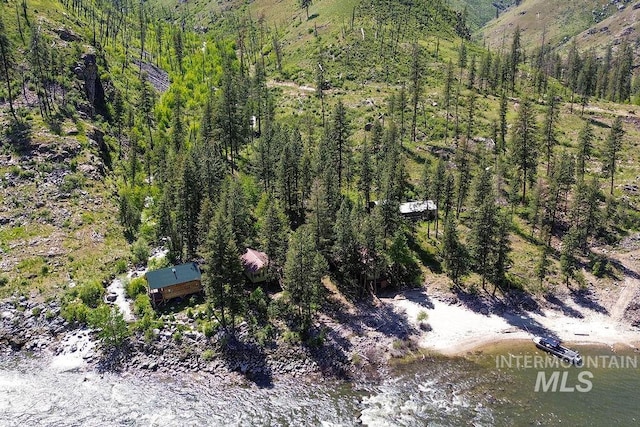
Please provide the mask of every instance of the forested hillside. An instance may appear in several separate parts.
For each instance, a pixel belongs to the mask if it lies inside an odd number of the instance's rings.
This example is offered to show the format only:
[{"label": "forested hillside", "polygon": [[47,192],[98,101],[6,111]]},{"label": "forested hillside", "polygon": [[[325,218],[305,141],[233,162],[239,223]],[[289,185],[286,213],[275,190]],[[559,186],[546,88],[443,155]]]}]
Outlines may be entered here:
[{"label": "forested hillside", "polygon": [[564,54],[574,42],[583,51],[592,49],[602,55],[608,46],[614,46],[624,41],[634,46],[637,41],[638,9],[637,2],[626,0],[589,0],[581,2],[560,2],[549,0],[525,0],[512,7],[477,31],[476,38],[483,41],[490,48],[499,50],[507,48],[509,38],[515,28],[519,27],[523,35],[522,46],[528,51],[544,46],[548,49],[558,50]]},{"label": "forested hillside", "polygon": [[[127,263],[145,264],[151,249],[163,245],[169,254],[151,267],[195,260],[203,264],[206,302],[188,302],[199,312],[206,335],[219,327],[230,333],[244,319],[263,342],[289,332],[306,339],[319,309],[326,308],[328,287],[353,300],[368,299],[382,287],[434,286],[466,293],[486,292],[495,295],[543,294],[607,283],[616,273],[606,258],[589,250],[594,243],[612,243],[640,227],[637,144],[640,120],[629,103],[638,96],[631,45],[622,43],[603,57],[574,48],[565,57],[548,50],[524,50],[519,28],[506,32],[500,49],[486,50],[472,42],[466,15],[440,0],[414,4],[395,1],[277,3],[285,13],[255,15],[265,2],[212,10],[190,3],[69,0],[46,2],[13,0],[2,4],[1,54],[3,143],[2,148],[3,253],[10,261],[3,266],[2,293],[31,292],[37,282],[43,295],[63,298],[67,320],[85,322],[103,290],[95,281],[127,269]],[[249,247],[269,255],[269,273],[278,296],[246,286],[240,256]],[[138,316],[137,330],[148,332],[157,327],[158,317],[140,286],[128,287]],[[400,214],[401,202],[432,199],[439,208],[434,221],[409,221]],[[61,235],[61,254],[33,256],[18,249],[52,233]],[[56,202],[42,191],[54,170],[62,177]],[[36,169],[24,166],[44,152],[43,145],[60,153]],[[102,244],[84,252],[85,233],[95,233]],[[32,188],[22,201],[12,190]],[[122,250],[124,238],[132,248],[129,256]]]}]

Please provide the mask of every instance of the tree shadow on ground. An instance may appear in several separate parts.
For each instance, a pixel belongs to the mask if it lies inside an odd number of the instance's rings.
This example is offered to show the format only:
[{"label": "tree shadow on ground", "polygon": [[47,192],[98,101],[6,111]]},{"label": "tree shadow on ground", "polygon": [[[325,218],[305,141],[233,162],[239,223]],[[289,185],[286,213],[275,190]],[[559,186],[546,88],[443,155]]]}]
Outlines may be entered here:
[{"label": "tree shadow on ground", "polygon": [[505,293],[502,299],[498,297],[487,294],[481,294],[466,292],[461,288],[457,288],[453,290],[459,302],[466,308],[477,313],[488,316],[493,314],[502,318],[510,325],[518,329],[534,335],[542,335],[558,339],[558,337],[556,333],[547,328],[531,316],[532,313],[543,316],[544,315],[539,304],[533,298],[530,294],[516,290],[512,290]]},{"label": "tree shadow on ground", "polygon": [[562,301],[552,294],[545,294],[544,296],[545,300],[549,302],[553,307],[558,309],[565,315],[576,318],[584,318],[584,315],[579,311],[573,308],[568,306]]},{"label": "tree shadow on ground", "polygon": [[424,307],[427,309],[434,309],[435,307],[431,299],[424,290],[420,289],[416,289],[414,290],[406,291],[404,294],[407,300],[411,301]]},{"label": "tree shadow on ground", "polygon": [[252,382],[257,386],[261,388],[273,388],[273,381],[272,370],[268,363],[266,354],[261,346],[254,342],[248,341],[242,341],[233,336],[229,336],[226,345],[222,347],[221,354],[222,359],[230,371],[242,374],[247,380]]},{"label": "tree shadow on ground", "polygon": [[609,314],[608,310],[598,302],[591,291],[587,289],[579,289],[577,290],[572,290],[570,291],[572,298],[574,302],[582,307],[595,311],[602,314]]},{"label": "tree shadow on ground", "polygon": [[[433,273],[438,274],[442,273],[442,267],[440,262],[436,259],[434,255],[425,250],[421,245],[416,242],[415,238],[412,234],[407,240],[409,248],[414,252],[422,264],[430,269]],[[433,229],[432,232],[436,232]]]},{"label": "tree shadow on ground", "polygon": [[348,355],[351,351],[352,345],[350,341],[341,335],[333,328],[316,328],[310,333],[311,338],[307,343],[303,344],[303,348],[325,376],[342,379],[349,379],[348,367],[350,366],[350,359]]},{"label": "tree shadow on ground", "polygon": [[499,302],[496,298],[488,296],[484,297],[480,294],[476,293],[468,292],[456,285],[452,290],[456,297],[458,302],[466,308],[472,311],[486,316],[490,315],[493,308]]},{"label": "tree shadow on ground", "polygon": [[123,370],[123,363],[124,359],[130,356],[129,346],[124,346],[105,349],[96,365],[96,370],[101,374],[106,372],[115,373],[121,373]]},{"label": "tree shadow on ground", "polygon": [[604,257],[607,261],[617,269],[623,273],[624,277],[630,277],[636,280],[640,280],[640,273],[634,270],[632,270],[626,267],[626,266],[616,259],[609,257]]}]

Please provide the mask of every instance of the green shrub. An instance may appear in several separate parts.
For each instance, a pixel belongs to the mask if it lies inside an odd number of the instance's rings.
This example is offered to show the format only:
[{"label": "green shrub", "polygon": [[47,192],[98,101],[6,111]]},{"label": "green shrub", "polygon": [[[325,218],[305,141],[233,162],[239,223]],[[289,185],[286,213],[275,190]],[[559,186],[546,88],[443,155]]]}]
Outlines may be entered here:
[{"label": "green shrub", "polygon": [[216,325],[214,322],[208,321],[204,321],[202,324],[201,329],[206,338],[211,338],[215,333],[216,329]]},{"label": "green shrub", "polygon": [[132,249],[133,259],[134,264],[141,264],[146,265],[150,254],[149,248],[146,239],[141,237],[132,245]]},{"label": "green shrub", "polygon": [[127,261],[123,259],[119,259],[118,261],[117,259],[115,266],[115,270],[116,274],[122,274],[126,272],[127,270]]},{"label": "green shrub", "polygon": [[417,317],[417,321],[421,322],[422,321],[426,320],[428,317],[428,315],[426,311],[422,310],[418,313]]},{"label": "green shrub", "polygon": [[150,315],[155,319],[155,312],[151,304],[150,300],[146,294],[139,294],[135,297],[134,304],[134,312],[137,316],[141,317],[146,315]]},{"label": "green shrub", "polygon": [[181,343],[182,341],[182,334],[180,331],[176,331],[172,336],[172,339],[177,343]]},{"label": "green shrub", "polygon": [[[130,282],[126,284],[126,288],[125,289],[128,297],[136,300],[138,296],[144,293],[146,298],[146,280],[142,277],[136,277],[138,278],[133,278]],[[148,298],[147,299],[148,302]]]},{"label": "green shrub", "polygon": [[3,287],[7,285],[9,281],[8,277],[4,276],[0,276],[0,287]]},{"label": "green shrub", "polygon": [[86,323],[90,310],[86,305],[79,301],[72,301],[62,307],[61,312],[61,316],[67,321],[71,323],[75,322],[82,323]]},{"label": "green shrub", "polygon": [[265,326],[257,330],[254,335],[257,342],[263,347],[268,341],[272,340],[275,336],[275,329],[270,323]]},{"label": "green shrub", "polygon": [[34,307],[32,310],[32,315],[35,317],[39,317],[42,311],[43,310],[39,307]]},{"label": "green shrub", "polygon": [[71,193],[73,190],[81,188],[84,184],[85,178],[81,173],[73,173],[71,174],[65,175],[59,188],[61,192],[66,193]]},{"label": "green shrub", "polygon": [[286,331],[285,331],[282,337],[283,341],[287,343],[295,344],[299,344],[301,341],[300,334],[297,332],[289,330],[288,330]]},{"label": "green shrub", "polygon": [[114,307],[110,307],[104,304],[89,313],[88,320],[91,326],[97,329],[99,337],[105,346],[109,348],[114,347],[120,347],[124,341],[129,335],[129,330],[126,322],[120,310]]},{"label": "green shrub", "polygon": [[215,355],[215,353],[210,349],[205,349],[201,354],[201,359],[205,361],[209,361],[213,359]]},{"label": "green shrub", "polygon": [[148,264],[148,267],[150,271],[156,270],[167,267],[170,265],[169,261],[166,256],[161,256],[163,257],[155,257],[150,260]]},{"label": "green shrub", "polygon": [[77,287],[77,296],[81,299],[83,303],[89,307],[94,308],[98,307],[101,301],[104,290],[103,286],[97,281],[91,281]]}]

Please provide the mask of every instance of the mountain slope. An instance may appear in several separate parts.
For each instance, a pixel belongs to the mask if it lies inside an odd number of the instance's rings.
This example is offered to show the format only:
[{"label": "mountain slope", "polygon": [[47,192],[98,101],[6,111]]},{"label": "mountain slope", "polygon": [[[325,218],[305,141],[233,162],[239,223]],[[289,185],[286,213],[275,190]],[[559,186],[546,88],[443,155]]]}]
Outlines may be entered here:
[{"label": "mountain slope", "polygon": [[600,21],[612,15],[617,14],[616,4],[623,4],[622,1],[611,2],[604,0],[560,1],[550,0],[524,0],[519,6],[511,8],[495,20],[490,21],[484,28],[480,30],[477,37],[485,41],[490,48],[497,50],[508,44],[516,27],[520,26],[523,48],[528,49],[539,46],[543,42],[552,46],[560,46],[576,35],[587,30]]},{"label": "mountain slope", "polygon": [[467,21],[472,29],[475,30],[483,26],[488,22],[496,17],[496,13],[501,14],[516,2],[513,0],[498,0],[494,1],[490,0],[450,0],[449,5],[457,10],[463,11],[466,6],[467,10]]}]

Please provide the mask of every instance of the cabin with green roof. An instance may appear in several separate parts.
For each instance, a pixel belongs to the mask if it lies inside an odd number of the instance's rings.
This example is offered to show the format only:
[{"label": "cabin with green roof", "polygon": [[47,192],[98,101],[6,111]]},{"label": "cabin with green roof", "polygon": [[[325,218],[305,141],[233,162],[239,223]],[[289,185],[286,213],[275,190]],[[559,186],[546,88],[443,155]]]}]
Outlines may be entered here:
[{"label": "cabin with green roof", "polygon": [[153,305],[156,306],[174,298],[182,297],[201,292],[203,289],[201,279],[201,272],[199,266],[193,262],[146,272],[145,277],[147,284],[147,288],[149,296]]}]

